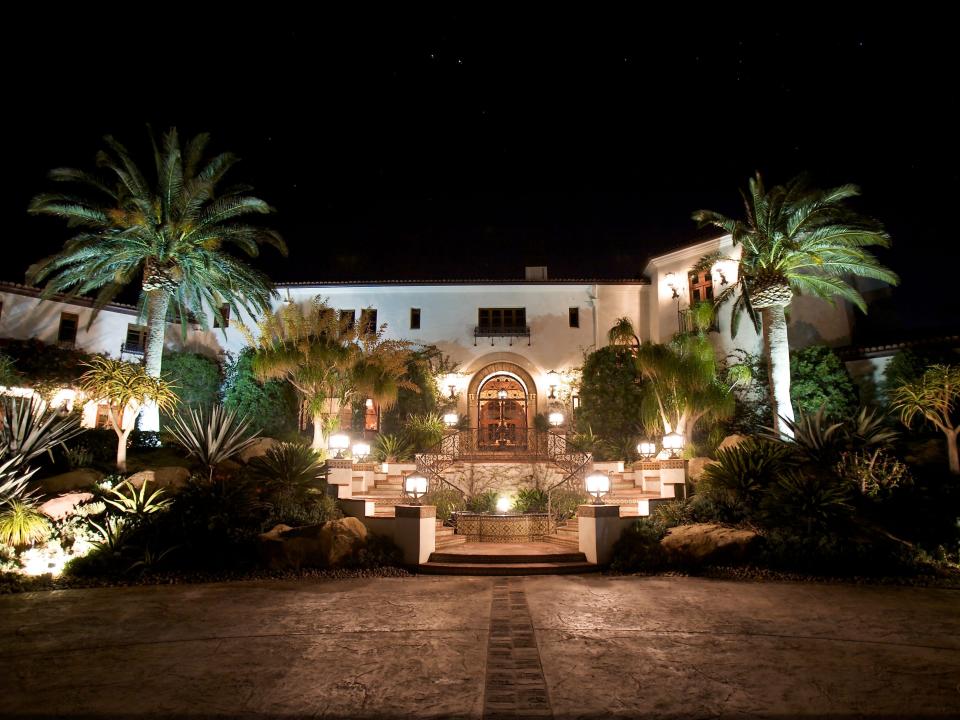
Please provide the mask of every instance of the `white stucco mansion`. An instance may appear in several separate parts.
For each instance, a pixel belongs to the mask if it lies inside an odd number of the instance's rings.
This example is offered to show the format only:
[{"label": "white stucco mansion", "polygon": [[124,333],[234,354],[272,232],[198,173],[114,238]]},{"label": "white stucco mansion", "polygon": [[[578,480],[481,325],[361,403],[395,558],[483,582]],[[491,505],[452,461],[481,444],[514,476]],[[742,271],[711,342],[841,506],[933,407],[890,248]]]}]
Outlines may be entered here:
[{"label": "white stucco mansion", "polygon": [[[355,314],[357,321],[387,326],[387,336],[436,346],[458,366],[443,382],[459,400],[459,412],[468,414],[474,427],[483,427],[482,397],[506,387],[530,426],[534,414],[550,411],[552,402],[576,407],[572,371],[582,363],[584,353],[607,344],[607,332],[621,316],[629,318],[641,340],[665,341],[680,329],[691,302],[708,299],[737,277],[735,262],[721,262],[709,272],[693,273],[690,269],[699,258],[718,249],[733,257],[739,252],[727,235],[653,257],[636,279],[608,280],[550,278],[546,267],[526,267],[524,280],[506,281],[494,280],[394,281],[387,279],[358,282],[278,284],[279,302],[305,303],[320,295],[334,308]],[[136,308],[115,304],[105,307],[87,329],[92,310],[89,300],[39,300],[37,289],[4,282],[0,286],[0,338],[37,339],[133,360],[142,354],[146,329],[137,324]],[[814,298],[797,297],[790,313],[791,347],[801,347],[817,342],[840,346],[850,343],[852,314],[848,306],[834,307]],[[184,343],[179,326],[170,326],[166,339],[171,348],[192,350],[210,355],[241,350],[245,342],[234,317],[225,329],[191,330]],[[729,303],[721,311],[713,338],[724,355],[737,347],[756,352],[760,342],[749,322],[742,322],[735,340],[729,336]],[[96,406],[85,408],[84,424],[96,424]]]}]

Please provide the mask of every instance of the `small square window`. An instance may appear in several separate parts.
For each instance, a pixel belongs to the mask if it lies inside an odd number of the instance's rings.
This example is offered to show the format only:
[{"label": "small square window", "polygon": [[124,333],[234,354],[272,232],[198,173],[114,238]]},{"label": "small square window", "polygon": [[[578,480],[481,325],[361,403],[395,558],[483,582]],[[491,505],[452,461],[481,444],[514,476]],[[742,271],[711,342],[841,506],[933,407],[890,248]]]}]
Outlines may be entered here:
[{"label": "small square window", "polygon": [[368,308],[361,311],[361,325],[360,330],[363,335],[375,335],[377,331],[377,309]]},{"label": "small square window", "polygon": [[410,313],[410,329],[420,329],[421,325],[421,312],[420,308],[411,308]]},{"label": "small square window", "polygon": [[339,310],[339,316],[341,321],[347,329],[353,329],[355,325],[355,317],[356,319],[355,310]]},{"label": "small square window", "polygon": [[579,328],[579,307],[570,307],[569,310],[569,327],[574,328]]},{"label": "small square window", "polygon": [[75,346],[78,326],[78,315],[71,313],[62,312],[58,332],[58,343]]}]

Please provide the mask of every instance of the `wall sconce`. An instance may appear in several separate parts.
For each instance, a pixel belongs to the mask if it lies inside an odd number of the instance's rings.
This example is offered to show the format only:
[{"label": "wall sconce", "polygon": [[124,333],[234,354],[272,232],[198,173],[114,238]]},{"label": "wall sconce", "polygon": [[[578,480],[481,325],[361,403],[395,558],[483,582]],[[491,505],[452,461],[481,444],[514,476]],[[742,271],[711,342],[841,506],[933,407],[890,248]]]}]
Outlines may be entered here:
[{"label": "wall sconce", "polygon": [[556,395],[555,391],[556,389],[556,385],[551,385],[550,384],[549,389],[548,399],[552,400],[556,400]]},{"label": "wall sconce", "polygon": [[672,299],[679,299],[679,294],[678,289],[676,283],[676,274],[673,272],[667,272],[664,277],[667,286],[672,292]]},{"label": "wall sconce", "polygon": [[456,396],[456,387],[453,383],[448,385],[449,393],[449,399],[453,400]]}]

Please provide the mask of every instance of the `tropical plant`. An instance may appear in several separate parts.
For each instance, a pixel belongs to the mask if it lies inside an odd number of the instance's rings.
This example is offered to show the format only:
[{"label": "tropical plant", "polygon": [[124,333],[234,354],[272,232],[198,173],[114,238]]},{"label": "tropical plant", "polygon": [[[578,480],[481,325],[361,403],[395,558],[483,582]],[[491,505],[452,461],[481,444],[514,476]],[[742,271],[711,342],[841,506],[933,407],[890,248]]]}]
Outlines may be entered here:
[{"label": "tropical plant", "polygon": [[575,452],[584,453],[589,453],[597,460],[605,460],[611,452],[612,448],[611,444],[593,431],[592,427],[588,424],[584,424],[582,429],[567,438],[566,445],[567,449]]},{"label": "tropical plant", "polygon": [[65,457],[71,470],[90,467],[94,461],[94,453],[87,447],[83,445],[78,445],[74,447],[67,447],[64,452]]},{"label": "tropical plant", "polygon": [[171,412],[178,401],[173,388],[168,382],[150,374],[144,366],[95,355],[87,365],[88,369],[81,377],[80,387],[89,398],[107,401],[109,421],[118,438],[116,464],[119,472],[126,472],[126,455],[129,436],[136,426],[136,418],[148,403],[165,412]]},{"label": "tropical plant", "polygon": [[17,370],[13,359],[0,352],[0,386],[8,387],[13,386],[19,383],[21,379],[21,375]]},{"label": "tropical plant", "polygon": [[286,501],[303,501],[310,492],[319,485],[317,479],[323,466],[319,453],[303,443],[288,443],[284,442],[271,447],[265,455],[251,460],[249,468],[254,477],[260,480],[268,496],[273,496],[275,500],[280,497]]},{"label": "tropical plant", "polygon": [[178,408],[184,411],[189,408],[210,407],[218,402],[221,384],[221,368],[215,360],[199,353],[178,351],[176,352],[165,352],[163,356],[163,376],[170,384],[178,398]]},{"label": "tropical plant", "polygon": [[766,513],[769,517],[768,523],[774,526],[794,526],[802,528],[808,537],[817,529],[822,530],[830,527],[851,514],[850,495],[850,486],[832,473],[789,468],[780,473],[771,487],[764,504]]},{"label": "tropical plant", "polygon": [[859,195],[859,188],[850,184],[827,190],[811,189],[802,176],[784,185],[766,189],[759,174],[749,181],[749,191],[744,197],[746,218],[738,221],[709,210],[697,210],[692,217],[701,226],[713,225],[731,234],[733,244],[742,247],[739,259],[726,258],[717,253],[700,260],[693,270],[710,270],[721,259],[738,263],[736,280],[714,298],[717,304],[733,300],[731,333],[735,335],[741,314],[747,313],[758,333],[763,330],[765,356],[768,364],[772,413],[778,431],[790,432],[785,420],[793,419],[790,390],[790,362],[785,311],[796,292],[804,292],[832,301],[839,296],[866,312],[866,303],[860,294],[845,278],[855,276],[874,278],[895,285],[899,281],[897,275],[883,266],[867,248],[873,246],[888,247],[889,237],[877,221],[859,216],[846,208],[843,201]]},{"label": "tropical plant", "polygon": [[0,504],[0,542],[12,547],[22,547],[46,540],[50,533],[50,526],[45,516],[34,503],[28,499],[18,498],[8,500]]},{"label": "tropical plant", "polygon": [[514,499],[513,508],[516,513],[543,513],[547,512],[548,504],[548,494],[547,490],[540,488],[519,488]]},{"label": "tropical plant", "polygon": [[451,487],[439,484],[434,484],[430,489],[422,498],[423,505],[431,505],[436,507],[436,516],[438,520],[447,521],[452,517],[453,513],[463,510],[465,506],[463,494],[457,490]]},{"label": "tropical plant", "polygon": [[225,410],[222,406],[216,405],[209,409],[191,410],[188,414],[175,416],[172,434],[190,456],[196,457],[207,470],[209,479],[213,479],[214,468],[237,455],[256,441],[258,433],[249,431],[250,418],[241,419],[233,412]]},{"label": "tropical plant", "polygon": [[404,341],[382,339],[385,326],[373,329],[354,321],[352,314],[337,313],[319,297],[306,309],[296,304],[286,304],[260,321],[255,334],[244,328],[248,340],[255,349],[253,368],[260,380],[283,379],[293,386],[299,396],[301,424],[312,421],[314,433],[312,447],[319,450],[325,446],[324,429],[337,420],[340,409],[348,406],[356,399],[371,399],[384,411],[396,403],[401,387],[416,391],[418,386],[406,379],[407,365],[412,355],[411,344]]},{"label": "tropical plant", "polygon": [[380,462],[395,462],[408,460],[411,456],[411,448],[408,442],[403,438],[397,435],[391,434],[379,434],[374,442],[373,453],[374,457]]},{"label": "tropical plant", "polygon": [[873,449],[863,449],[856,452],[843,452],[835,468],[837,474],[852,484],[860,496],[873,499],[886,498],[897,488],[910,483],[912,479],[909,468],[882,448],[878,447]]},{"label": "tropical plant", "polygon": [[635,331],[632,323],[628,317],[624,316],[617,319],[614,325],[608,332],[608,340],[611,345],[625,345],[632,346],[634,353],[638,350],[641,344],[639,337]]},{"label": "tropical plant", "polygon": [[958,435],[960,435],[960,366],[934,365],[927,369],[920,378],[912,382],[905,382],[897,388],[892,397],[892,407],[900,413],[901,422],[909,428],[916,420],[922,418],[934,426],[944,434],[947,446],[949,470],[951,474],[960,475],[960,453],[958,453]]},{"label": "tropical plant", "polygon": [[228,358],[224,372],[223,393],[223,405],[227,410],[235,412],[242,417],[249,417],[258,429],[267,437],[282,437],[297,431],[297,413],[298,403],[296,394],[290,384],[281,380],[270,380],[263,382],[257,379],[252,367],[254,355],[254,349],[246,346],[237,356]]},{"label": "tropical plant", "polygon": [[1,396],[3,414],[0,423],[0,447],[19,464],[25,463],[45,453],[52,457],[52,451],[55,446],[63,444],[83,432],[79,424],[79,418],[74,415],[62,415],[56,410],[51,408],[38,397],[22,397]]},{"label": "tropical plant", "polygon": [[625,439],[635,441],[637,430],[641,423],[642,382],[631,352],[627,347],[610,345],[584,356],[579,389],[580,407],[574,415],[576,428],[584,433],[588,430],[609,444],[618,445]]},{"label": "tropical plant", "polygon": [[120,555],[127,546],[127,542],[131,528],[129,520],[125,515],[109,515],[105,516],[99,523],[88,517],[87,521],[97,534],[97,538],[91,542],[99,551],[110,556]]},{"label": "tropical plant", "polygon": [[822,345],[815,345],[790,353],[791,373],[791,382],[790,389],[793,407],[798,413],[813,414],[821,408],[828,417],[844,419],[849,418],[857,407],[857,392],[852,379],[843,362],[833,349]]},{"label": "tropical plant", "polygon": [[129,481],[125,481],[110,489],[104,497],[104,502],[122,514],[138,519],[148,515],[166,510],[172,503],[172,499],[163,497],[166,491],[160,487],[148,495],[148,488],[149,480],[144,480],[139,490]]},{"label": "tropical plant", "polygon": [[[455,367],[442,352],[434,346],[430,345],[420,348],[411,349],[411,354],[406,366],[406,379],[418,389],[414,390],[405,385],[399,388],[396,403],[388,409],[380,408],[380,431],[388,433],[400,433],[408,417],[412,415],[421,415],[438,412],[441,406],[451,402],[448,394],[441,395],[438,378]],[[358,405],[365,406],[365,402]]]},{"label": "tropical plant", "polygon": [[[247,223],[246,217],[273,211],[263,200],[248,194],[250,187],[243,185],[221,188],[220,183],[239,158],[226,152],[204,160],[209,135],[200,133],[183,146],[175,128],[166,132],[159,147],[151,133],[155,178],[151,181],[137,166],[128,150],[111,136],[104,137],[108,149],[97,154],[97,165],[104,176],[70,168],[56,168],[49,173],[52,181],[81,187],[77,194],[51,193],[34,197],[28,211],[62,218],[80,231],[67,241],[63,250],[33,265],[26,274],[30,283],[45,281],[43,298],[57,293],[80,294],[97,291],[93,306],[99,311],[129,284],[140,281],[142,314],[149,329],[144,356],[148,376],[160,379],[165,330],[171,303],[185,333],[188,318],[196,318],[206,329],[209,311],[216,315],[225,306],[236,316],[268,311],[273,293],[268,278],[226,251],[231,245],[251,257],[258,254],[260,244],[269,244],[286,254],[286,245],[276,232]],[[157,416],[144,429],[159,430]]]},{"label": "tropical plant", "polygon": [[22,499],[30,494],[28,490],[28,482],[36,470],[23,467],[22,457],[18,455],[7,458],[8,452],[6,448],[0,447],[0,503]]},{"label": "tropical plant", "polygon": [[497,491],[490,489],[476,494],[466,499],[466,507],[467,511],[474,513],[490,514],[495,512],[497,503],[498,495]]},{"label": "tropical plant", "polygon": [[805,459],[827,467],[834,463],[845,446],[847,440],[844,422],[828,422],[824,408],[820,408],[816,413],[809,415],[802,413],[795,419],[781,419],[784,430],[780,431],[773,428],[766,428],[762,436],[768,440],[779,441],[794,449]]},{"label": "tropical plant", "polygon": [[445,425],[442,417],[439,413],[411,414],[405,423],[404,434],[415,453],[428,449],[442,440],[445,429]]},{"label": "tropical plant", "polygon": [[765,493],[783,471],[792,464],[790,448],[784,444],[751,438],[731,448],[722,448],[717,451],[717,461],[706,466],[697,487],[731,510],[740,509],[749,516],[753,515],[758,509]]},{"label": "tropical plant", "polygon": [[848,443],[851,449],[857,450],[871,448],[878,446],[890,446],[900,434],[888,426],[886,416],[875,409],[861,407],[853,419],[852,423],[847,426]]},{"label": "tropical plant", "polygon": [[926,369],[933,365],[953,365],[960,364],[960,357],[955,353],[947,349],[926,348],[922,349],[907,349],[897,351],[883,369],[883,375],[880,385],[880,397],[888,404],[892,403],[892,398],[897,389],[906,382],[913,382],[921,378]]}]

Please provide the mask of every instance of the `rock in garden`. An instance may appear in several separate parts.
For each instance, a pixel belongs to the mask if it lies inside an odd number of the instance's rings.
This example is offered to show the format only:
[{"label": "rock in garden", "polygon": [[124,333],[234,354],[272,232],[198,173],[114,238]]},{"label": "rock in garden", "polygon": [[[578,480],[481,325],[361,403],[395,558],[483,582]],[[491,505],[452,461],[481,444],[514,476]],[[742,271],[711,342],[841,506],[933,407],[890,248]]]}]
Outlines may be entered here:
[{"label": "rock in garden", "polygon": [[139,490],[145,481],[149,481],[148,490],[160,488],[178,489],[187,483],[190,477],[190,471],[186,468],[178,466],[170,466],[137,472],[127,478],[127,482]]},{"label": "rock in garden", "polygon": [[748,439],[747,436],[736,434],[732,434],[724,438],[725,439],[718,445],[718,449],[727,449],[735,447],[739,445]]},{"label": "rock in garden", "polygon": [[93,469],[85,468],[39,480],[43,492],[49,494],[55,494],[77,489],[86,489],[100,482],[105,474]]},{"label": "rock in garden", "polygon": [[717,564],[735,564],[747,560],[757,541],[758,534],[749,530],[736,529],[708,523],[677,526],[669,530],[667,535],[661,541],[661,545],[666,553],[669,562],[673,564],[693,566]]},{"label": "rock in garden", "polygon": [[255,458],[264,456],[279,443],[277,440],[267,437],[259,437],[249,446],[239,453],[238,458],[240,462],[248,463]]},{"label": "rock in garden", "polygon": [[330,521],[324,524],[320,536],[321,542],[329,565],[333,566],[352,556],[366,541],[367,533],[366,528],[361,521],[353,517],[348,517],[338,520]]},{"label": "rock in garden", "polygon": [[705,468],[709,465],[716,462],[706,457],[696,457],[688,460],[688,476],[691,481],[698,482]]},{"label": "rock in garden", "polygon": [[71,492],[60,495],[45,502],[39,507],[40,511],[49,517],[54,520],[63,520],[75,514],[76,507],[82,503],[90,501],[94,498],[93,494],[88,492]]}]

